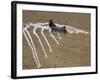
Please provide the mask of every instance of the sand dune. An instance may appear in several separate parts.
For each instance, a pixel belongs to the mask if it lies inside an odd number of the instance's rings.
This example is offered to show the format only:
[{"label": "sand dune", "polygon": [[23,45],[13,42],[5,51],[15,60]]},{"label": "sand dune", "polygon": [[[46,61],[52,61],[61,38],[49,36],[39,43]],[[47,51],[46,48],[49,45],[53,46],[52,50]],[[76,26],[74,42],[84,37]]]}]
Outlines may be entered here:
[{"label": "sand dune", "polygon": [[[32,34],[32,30],[30,30],[30,32],[32,36],[33,41],[35,44],[39,58],[40,62],[42,65],[41,69],[42,68],[48,68],[63,67],[68,67],[83,66],[89,66],[90,64],[90,47],[89,49],[90,45],[89,34],[69,34],[63,35],[65,34],[61,33],[60,34],[62,38],[60,41],[55,31],[54,33],[53,33],[56,38],[59,42],[61,44],[57,45],[55,42],[51,37],[50,35],[49,37],[49,32],[45,32],[44,31],[45,35],[49,41],[53,52],[51,54],[49,50],[49,49],[40,32],[41,31],[37,31],[38,34],[43,43],[43,45],[47,53],[48,58],[46,59],[44,56],[44,54],[39,42],[38,43],[38,39]],[[31,49],[29,47],[27,43],[27,42],[23,36],[24,40],[23,38],[23,61],[24,59],[23,64],[23,68],[26,69],[30,69],[37,68],[37,66],[32,55]]]},{"label": "sand dune", "polygon": [[[64,13],[50,12],[32,11],[23,11],[23,22],[33,22],[35,23],[42,22],[37,19],[37,18],[42,19],[48,19],[46,20],[52,19],[56,22],[61,24],[65,24],[66,19],[67,21],[66,25],[67,23],[69,26],[73,26],[78,29],[89,32],[89,34],[75,34],[77,33],[69,34],[69,33],[65,35],[63,33],[59,33],[62,39],[60,40],[58,37],[56,32],[53,32],[54,35],[59,42],[61,44],[57,45],[55,42],[50,36],[48,31],[44,31],[44,33],[50,43],[52,49],[52,53],[50,52],[48,47],[43,37],[40,32],[40,30],[37,30],[37,34],[38,34],[43,43],[43,45],[46,51],[48,58],[45,58],[43,51],[37,38],[32,32],[32,28],[29,29],[30,34],[31,32],[32,38],[32,39],[36,47],[40,62],[42,66],[41,68],[52,68],[69,67],[73,67],[86,66],[90,66],[91,61],[90,55],[91,57],[90,48],[90,16],[89,14],[77,13]],[[38,68],[34,59],[32,55],[32,53],[30,48],[23,34],[23,69],[38,69]]]}]

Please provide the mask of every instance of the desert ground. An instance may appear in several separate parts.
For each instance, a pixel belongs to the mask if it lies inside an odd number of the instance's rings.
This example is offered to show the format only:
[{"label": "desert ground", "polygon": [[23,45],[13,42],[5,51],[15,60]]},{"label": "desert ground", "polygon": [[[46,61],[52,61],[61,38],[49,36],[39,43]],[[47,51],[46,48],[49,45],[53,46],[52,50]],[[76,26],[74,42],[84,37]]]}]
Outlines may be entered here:
[{"label": "desert ground", "polygon": [[[37,38],[37,37],[32,34],[32,28],[29,29],[29,31],[32,37],[32,39],[36,47],[40,62],[42,66],[41,68],[53,68],[70,67],[74,67],[89,66],[91,65],[91,61],[90,42],[91,42],[90,38],[90,19],[91,15],[86,13],[77,13],[59,12],[52,12],[34,11],[28,11],[24,10],[23,13],[23,23],[34,22],[32,23],[47,22],[51,19],[55,22],[61,24],[66,24],[74,27],[80,29],[84,30],[88,32],[89,32],[89,34],[74,34],[76,33],[71,34],[67,34],[59,33],[62,39],[61,40],[57,37],[57,33],[55,32],[53,32],[54,35],[59,42],[61,44],[57,45],[55,42],[50,36],[48,31],[44,31],[44,33],[50,43],[51,47],[53,52],[51,53],[49,50],[47,45],[40,32],[40,30],[37,30],[37,33],[42,41],[48,57],[46,59],[43,52],[43,51]],[[23,55],[22,61],[23,65],[23,69],[38,69],[38,68],[33,57],[31,50],[23,34],[22,33],[23,37],[23,42],[22,46],[23,51],[22,55]]]}]

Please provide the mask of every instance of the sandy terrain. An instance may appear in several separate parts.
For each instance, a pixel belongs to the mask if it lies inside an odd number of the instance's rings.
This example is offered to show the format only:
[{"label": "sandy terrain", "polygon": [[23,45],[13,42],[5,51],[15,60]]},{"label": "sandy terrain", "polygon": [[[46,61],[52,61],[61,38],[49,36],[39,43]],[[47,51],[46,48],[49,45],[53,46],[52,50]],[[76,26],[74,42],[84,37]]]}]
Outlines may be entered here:
[{"label": "sandy terrain", "polygon": [[[55,32],[53,33],[59,42],[61,44],[57,45],[55,42],[51,37],[47,31],[44,32],[45,35],[49,41],[53,51],[51,54],[46,43],[43,37],[40,33],[40,30],[37,30],[37,32],[40,37],[42,41],[48,56],[47,60],[44,56],[43,50],[42,49],[39,43],[37,38],[32,34],[32,30],[30,27],[29,32],[31,33],[33,41],[34,42],[38,53],[39,59],[42,65],[41,69],[42,68],[50,68],[67,67],[75,67],[84,66],[88,66],[92,65],[89,63],[91,62],[90,59],[90,34],[68,34],[64,35],[65,34],[61,33],[60,34],[62,38],[63,39],[59,40],[56,33]],[[58,12],[60,13],[54,12],[46,12],[28,11],[23,11],[23,21],[24,23],[29,22],[35,22],[33,23],[40,22],[44,22],[48,20],[52,19],[56,22],[60,24],[65,24],[70,25],[75,27],[89,32],[90,33],[90,14],[76,13],[64,13]],[[32,55],[32,53],[30,47],[28,45],[26,40],[24,36],[23,37],[23,69],[36,69],[37,67],[37,66]]]}]

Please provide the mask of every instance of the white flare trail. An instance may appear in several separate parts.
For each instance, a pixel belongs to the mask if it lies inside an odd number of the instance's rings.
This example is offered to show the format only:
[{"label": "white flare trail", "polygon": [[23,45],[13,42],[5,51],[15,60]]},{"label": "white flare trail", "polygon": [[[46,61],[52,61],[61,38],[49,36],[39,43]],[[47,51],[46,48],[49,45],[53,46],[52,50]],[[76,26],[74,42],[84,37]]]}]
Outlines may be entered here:
[{"label": "white flare trail", "polygon": [[[32,50],[33,56],[38,67],[38,68],[41,67],[41,66],[37,53],[36,49],[33,42],[30,34],[27,29],[27,27],[25,30],[25,27],[23,33],[24,31],[24,35],[27,41],[29,46],[30,46],[31,50]],[[26,36],[28,35],[28,37]],[[27,38],[29,37],[29,39]],[[30,41],[28,40],[30,39]],[[26,33],[25,34],[25,32],[26,32]],[[26,34],[27,32],[27,35]]]},{"label": "white flare trail", "polygon": [[41,40],[37,33],[36,34],[36,29],[38,28],[34,27],[33,32],[33,33],[38,39],[43,51],[46,58],[47,58],[47,55],[43,45]]},{"label": "white flare trail", "polygon": [[42,28],[41,33],[45,40],[49,48],[50,52],[52,52],[52,50],[49,42],[43,32],[44,30],[44,28]]},{"label": "white flare trail", "polygon": [[59,43],[55,37],[52,33],[53,32],[49,31],[51,36],[58,45]]},{"label": "white flare trail", "polygon": [[58,38],[61,39],[62,39],[59,33],[57,31]]}]

